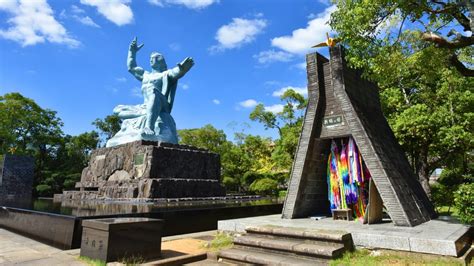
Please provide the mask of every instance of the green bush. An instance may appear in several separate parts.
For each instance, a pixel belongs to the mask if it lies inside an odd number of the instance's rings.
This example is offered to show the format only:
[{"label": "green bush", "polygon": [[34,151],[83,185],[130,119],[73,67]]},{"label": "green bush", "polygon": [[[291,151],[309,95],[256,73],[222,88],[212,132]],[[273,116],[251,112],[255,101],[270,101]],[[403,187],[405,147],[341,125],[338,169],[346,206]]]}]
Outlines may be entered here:
[{"label": "green bush", "polygon": [[63,190],[69,190],[74,189],[75,185],[77,181],[75,180],[68,179],[64,181],[63,186]]},{"label": "green bush", "polygon": [[474,224],[474,183],[469,183],[471,184],[466,184],[460,185],[458,189],[454,194],[454,200],[455,206],[458,211],[459,220],[466,224]]},{"label": "green bush", "polygon": [[431,186],[431,197],[434,204],[438,211],[443,207],[448,207],[448,212],[449,212],[454,203],[454,191],[455,191],[457,187],[456,188],[452,188],[441,184],[435,184]]},{"label": "green bush", "polygon": [[72,173],[74,174],[69,174],[65,175],[65,179],[63,183],[61,191],[62,190],[69,190],[74,189],[76,182],[80,181],[81,175],[81,173]]},{"label": "green bush", "polygon": [[262,195],[274,195],[277,193],[278,189],[278,183],[277,181],[270,178],[264,178],[256,180],[250,185],[250,187],[249,188],[251,192]]},{"label": "green bush", "polygon": [[458,168],[453,169],[445,168],[447,169],[443,169],[437,182],[445,186],[450,187],[455,187],[457,188],[460,184],[464,183],[464,177],[462,173],[462,170]]},{"label": "green bush", "polygon": [[233,178],[228,176],[224,176],[222,180],[222,182],[224,186],[227,190],[233,191],[237,191],[238,190],[239,180],[237,178]]},{"label": "green bush", "polygon": [[283,198],[286,197],[287,193],[287,190],[282,190],[278,191],[278,196],[279,198]]},{"label": "green bush", "polygon": [[41,184],[36,186],[36,190],[39,196],[52,196],[52,190],[51,186],[45,184]]},{"label": "green bush", "polygon": [[249,171],[244,174],[242,178],[243,182],[244,185],[248,186],[250,185],[257,180],[265,177],[265,174],[262,174],[254,172]]}]

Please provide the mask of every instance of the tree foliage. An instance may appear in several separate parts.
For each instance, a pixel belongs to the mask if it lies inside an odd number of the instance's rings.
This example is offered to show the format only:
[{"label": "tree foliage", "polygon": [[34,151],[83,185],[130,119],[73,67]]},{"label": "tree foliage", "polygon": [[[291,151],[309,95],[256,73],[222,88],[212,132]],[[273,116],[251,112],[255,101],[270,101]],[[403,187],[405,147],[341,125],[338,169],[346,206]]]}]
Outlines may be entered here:
[{"label": "tree foliage", "polygon": [[37,153],[46,154],[52,144],[56,143],[60,140],[62,133],[61,128],[63,124],[54,111],[42,108],[31,99],[25,97],[18,93],[8,93],[0,97],[0,153],[7,153],[11,148],[15,148],[16,152],[22,154],[28,154],[32,155]]},{"label": "tree foliage", "polygon": [[61,128],[63,124],[54,111],[42,108],[31,99],[25,97],[18,93],[11,93],[0,96],[0,154],[9,153],[12,147],[16,154],[29,155],[35,157],[35,176],[34,181],[36,194],[42,196],[50,196],[54,193],[59,193],[65,188],[73,188],[75,182],[79,181],[82,170],[87,164],[91,150],[97,147],[98,139],[98,133],[93,131],[74,136],[64,135]]},{"label": "tree foliage", "polygon": [[108,140],[112,138],[121,128],[121,119],[116,114],[112,114],[107,116],[103,119],[98,118],[94,121],[92,123],[96,128],[99,132],[103,139],[102,138],[103,147],[107,141]]},{"label": "tree foliage", "polygon": [[307,98],[291,89],[289,89],[281,96],[281,100],[285,103],[281,112],[275,113],[266,110],[263,104],[257,105],[250,115],[251,120],[262,123],[266,129],[278,129],[279,137],[275,142],[275,147],[272,156],[275,166],[281,171],[290,171],[297,146],[302,127],[304,112],[307,105]]},{"label": "tree foliage", "polygon": [[258,179],[253,182],[250,186],[250,191],[251,191],[257,194],[270,195],[276,195],[278,192],[278,183],[276,180],[267,177],[267,178]]},{"label": "tree foliage", "polygon": [[473,118],[474,98],[472,90],[474,83],[470,68],[474,52],[472,45],[473,37],[468,37],[467,30],[471,29],[467,16],[473,16],[468,6],[452,1],[394,1],[376,0],[374,1],[337,1],[338,10],[332,14],[330,24],[348,48],[346,58],[352,67],[363,69],[365,76],[378,84],[381,89],[381,98],[384,112],[396,136],[406,153],[425,190],[429,193],[428,179],[433,170],[440,167],[457,167],[467,172],[469,163],[467,153],[473,150],[474,138]]},{"label": "tree foliage", "polygon": [[[268,138],[264,138],[260,136],[248,135],[240,133],[236,134],[236,142],[234,143],[228,140],[224,132],[215,128],[211,125],[206,125],[201,128],[179,130],[179,134],[180,144],[184,144],[204,148],[216,153],[220,153],[222,172],[221,170],[222,182],[229,191],[244,193],[249,192],[257,192],[255,191],[250,191],[250,187],[253,182],[260,179],[267,178],[275,180],[279,186],[283,186],[286,180],[286,174],[280,175],[277,170],[276,164],[272,159],[272,155],[274,147],[273,142]],[[264,193],[259,190],[258,193]]]},{"label": "tree foliage", "polygon": [[474,224],[474,183],[467,183],[469,184],[464,184],[459,187],[454,196],[455,206],[458,212],[459,218],[463,223],[470,224]]}]

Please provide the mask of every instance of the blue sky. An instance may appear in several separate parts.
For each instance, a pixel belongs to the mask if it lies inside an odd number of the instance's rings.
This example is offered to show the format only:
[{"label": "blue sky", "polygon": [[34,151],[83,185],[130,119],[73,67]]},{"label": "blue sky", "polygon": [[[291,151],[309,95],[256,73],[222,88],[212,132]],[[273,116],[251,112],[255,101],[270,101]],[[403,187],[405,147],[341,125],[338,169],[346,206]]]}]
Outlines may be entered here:
[{"label": "blue sky", "polygon": [[309,46],[324,40],[329,27],[326,22],[333,7],[320,0],[112,0],[0,0],[0,94],[19,92],[34,100],[44,108],[55,110],[63,121],[65,133],[74,135],[94,129],[90,122],[112,113],[112,109],[119,104],[141,104],[140,83],[127,72],[126,61],[128,46],[135,35],[145,45],[138,53],[137,64],[149,71],[149,56],[152,51],[161,52],[165,57],[169,68],[188,56],[194,57],[196,64],[180,81],[172,114],[179,129],[200,127],[206,124],[211,124],[227,133],[229,139],[233,139],[233,133],[244,130],[248,133],[276,137],[276,131],[265,131],[262,126],[248,118],[253,107],[258,103],[262,103],[271,111],[278,112],[282,105],[278,97],[287,87],[306,92],[306,74],[304,68],[304,55],[310,51]]}]

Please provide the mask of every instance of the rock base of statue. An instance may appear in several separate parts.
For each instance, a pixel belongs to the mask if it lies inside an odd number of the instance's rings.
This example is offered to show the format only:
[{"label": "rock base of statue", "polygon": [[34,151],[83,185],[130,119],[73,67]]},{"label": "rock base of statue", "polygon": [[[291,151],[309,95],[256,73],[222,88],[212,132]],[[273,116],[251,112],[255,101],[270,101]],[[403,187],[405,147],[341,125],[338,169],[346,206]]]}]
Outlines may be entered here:
[{"label": "rock base of statue", "polygon": [[220,172],[220,156],[215,153],[189,146],[142,140],[107,148],[101,148],[93,151],[88,165],[82,172],[81,181],[75,184],[78,191],[64,191],[62,198],[78,200],[97,199],[137,199],[184,198],[225,197],[225,191],[219,182]]}]

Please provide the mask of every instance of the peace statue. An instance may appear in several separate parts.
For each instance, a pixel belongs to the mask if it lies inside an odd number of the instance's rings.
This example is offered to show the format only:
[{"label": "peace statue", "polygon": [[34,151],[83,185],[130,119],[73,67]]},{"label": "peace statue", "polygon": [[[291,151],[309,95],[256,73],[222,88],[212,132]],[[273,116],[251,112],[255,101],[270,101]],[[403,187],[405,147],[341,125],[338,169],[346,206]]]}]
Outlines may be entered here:
[{"label": "peace statue", "polygon": [[110,147],[138,140],[142,140],[159,141],[177,144],[178,140],[175,122],[170,113],[172,109],[177,87],[178,80],[186,74],[194,64],[193,58],[187,57],[174,68],[168,69],[164,58],[162,54],[155,52],[150,55],[151,72],[147,72],[142,68],[137,66],[136,59],[136,54],[145,44],[138,45],[136,36],[131,43],[129,48],[127,61],[128,71],[137,79],[142,83],[141,89],[144,99],[144,103],[140,105],[119,105],[114,108],[114,113],[118,115],[122,120],[121,130],[107,142],[106,147]]}]

